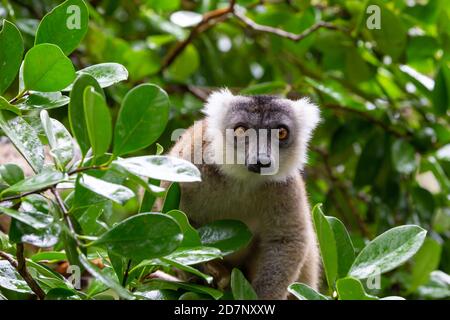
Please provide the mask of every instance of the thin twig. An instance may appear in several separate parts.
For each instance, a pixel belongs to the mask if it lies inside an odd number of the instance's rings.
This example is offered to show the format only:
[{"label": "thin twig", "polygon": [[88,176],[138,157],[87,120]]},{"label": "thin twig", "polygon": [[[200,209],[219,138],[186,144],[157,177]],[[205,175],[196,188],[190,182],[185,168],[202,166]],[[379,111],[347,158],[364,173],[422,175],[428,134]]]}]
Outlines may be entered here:
[{"label": "thin twig", "polygon": [[[51,187],[51,191],[55,197],[57,203],[61,210],[63,214],[63,217],[72,234],[76,235],[77,233],[70,218],[68,211],[65,205],[63,200],[60,195],[58,191],[55,187]],[[78,238],[75,237],[74,239],[79,247],[82,244],[80,243]]]},{"label": "thin twig", "polygon": [[125,287],[127,283],[130,269],[131,267],[132,260],[130,259],[129,258],[127,265],[123,278],[122,282],[122,286]]},{"label": "thin twig", "polygon": [[310,35],[320,28],[324,28],[333,30],[337,30],[341,29],[337,26],[328,22],[320,21],[298,34],[293,33],[283,30],[282,29],[264,25],[260,25],[249,18],[244,14],[238,10],[234,10],[234,16],[244,23],[244,25],[256,31],[274,34],[275,35],[292,40],[292,41],[297,42],[302,40]]},{"label": "thin twig", "polygon": [[17,270],[17,271],[28,285],[30,288],[36,295],[40,300],[45,300],[45,293],[42,289],[29,273],[27,268],[25,259],[24,254],[24,248],[23,243],[18,243],[16,246],[16,250],[17,262],[8,254],[4,252],[0,251],[0,257],[9,262],[11,266]]},{"label": "thin twig", "polygon": [[[174,48],[170,50],[166,57],[163,60],[163,62],[159,72],[163,71],[171,65],[175,60],[194,39],[198,35],[217,23],[217,19],[226,17],[226,16],[234,11],[235,0],[231,0],[229,6],[225,8],[218,9],[208,12],[204,14],[202,20],[192,29],[190,33],[186,39],[176,44]],[[220,22],[225,21],[221,19]]]}]

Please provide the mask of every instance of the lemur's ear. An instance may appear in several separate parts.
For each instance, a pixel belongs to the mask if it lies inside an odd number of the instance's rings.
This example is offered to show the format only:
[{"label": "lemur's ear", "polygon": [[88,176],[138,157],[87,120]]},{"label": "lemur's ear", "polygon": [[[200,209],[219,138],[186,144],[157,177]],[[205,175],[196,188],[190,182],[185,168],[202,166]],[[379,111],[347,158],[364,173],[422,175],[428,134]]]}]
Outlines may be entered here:
[{"label": "lemur's ear", "polygon": [[207,100],[205,106],[202,111],[204,114],[210,117],[216,117],[226,110],[230,106],[232,99],[236,97],[226,88],[211,93]]},{"label": "lemur's ear", "polygon": [[293,106],[297,115],[299,121],[300,127],[300,134],[304,140],[309,141],[312,132],[317,126],[320,121],[320,111],[318,107],[314,104],[310,102],[308,98],[303,98],[299,100],[293,101]]}]

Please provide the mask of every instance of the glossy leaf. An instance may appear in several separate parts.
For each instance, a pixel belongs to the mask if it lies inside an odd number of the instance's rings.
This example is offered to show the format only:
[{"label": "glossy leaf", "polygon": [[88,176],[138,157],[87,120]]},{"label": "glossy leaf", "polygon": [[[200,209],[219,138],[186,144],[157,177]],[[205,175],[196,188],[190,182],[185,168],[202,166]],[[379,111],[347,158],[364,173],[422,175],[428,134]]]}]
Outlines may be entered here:
[{"label": "glossy leaf", "polygon": [[155,85],[149,84],[142,84],[129,91],[124,98],[119,113],[114,132],[114,154],[119,156],[124,154],[133,152],[144,148],[155,142],[158,137],[162,134],[168,120],[169,104],[169,100],[165,91]]},{"label": "glossy leaf", "polygon": [[345,277],[353,263],[355,258],[355,251],[352,242],[348,233],[344,225],[341,221],[334,217],[326,216],[326,218],[333,232],[336,245],[337,252],[338,268],[338,277]]},{"label": "glossy leaf", "polygon": [[214,247],[220,249],[224,255],[234,252],[248,245],[252,237],[252,234],[246,225],[240,221],[236,220],[218,220],[205,225],[199,228],[198,231],[201,241],[204,246]]},{"label": "glossy leaf", "polygon": [[104,97],[103,91],[97,81],[92,76],[83,74],[77,78],[73,85],[73,88],[70,94],[70,101],[68,113],[69,113],[69,119],[71,130],[77,141],[80,147],[82,154],[85,156],[90,147],[90,143],[84,109],[84,93],[86,88],[93,87],[95,91]]},{"label": "glossy leaf", "polygon": [[152,279],[144,284],[140,289],[145,291],[162,289],[175,290],[182,289],[208,295],[212,297],[217,300],[223,296],[222,292],[216,289],[196,284],[183,282],[174,282],[157,279]]},{"label": "glossy leaf", "polygon": [[367,294],[364,289],[360,281],[354,278],[349,277],[347,278],[343,278],[338,280],[336,284],[336,288],[339,296],[339,300],[378,300],[378,298],[374,296]]},{"label": "glossy leaf", "polygon": [[0,165],[0,178],[9,185],[13,185],[17,183],[25,178],[23,171],[18,165],[11,163],[6,164]]},{"label": "glossy leaf", "polygon": [[1,193],[0,194],[1,195],[8,193],[27,192],[41,190],[57,184],[67,180],[67,175],[58,171],[44,171],[36,175],[32,176],[13,185],[8,188]]},{"label": "glossy leaf", "polygon": [[14,24],[6,20],[3,20],[3,26],[0,32],[0,96],[9,87],[16,77],[20,67],[24,50],[23,40],[20,32]]},{"label": "glossy leaf", "polygon": [[40,172],[44,164],[44,151],[42,143],[40,141],[36,132],[22,117],[18,117],[11,112],[0,110],[0,127],[6,135],[31,166],[35,172]]},{"label": "glossy leaf", "polygon": [[176,210],[172,210],[166,213],[176,220],[180,226],[183,232],[183,240],[179,247],[195,247],[201,245],[200,237],[197,231],[191,226],[187,217],[182,211]]},{"label": "glossy leaf", "polygon": [[251,285],[239,269],[233,268],[231,275],[231,288],[233,296],[235,300],[256,300],[258,299],[257,295],[255,291]]},{"label": "glossy leaf", "polygon": [[17,292],[31,294],[32,292],[27,284],[18,273],[10,264],[7,260],[0,260],[0,287]]},{"label": "glossy leaf", "polygon": [[75,78],[75,72],[74,67],[70,59],[67,58],[58,46],[46,43],[37,45],[30,49],[25,56],[24,62],[23,73],[25,89],[46,92],[52,92],[62,90],[71,83]]},{"label": "glossy leaf", "polygon": [[59,92],[50,92],[46,93],[40,92],[33,92],[33,90],[30,94],[21,99],[17,100],[17,107],[21,110],[29,111],[39,109],[52,109],[61,107],[67,105],[70,101],[69,97],[63,95]]},{"label": "glossy leaf", "polygon": [[121,205],[123,205],[129,200],[135,196],[132,190],[127,187],[105,181],[86,174],[82,174],[79,180],[80,185],[96,193]]},{"label": "glossy leaf", "polygon": [[116,253],[136,261],[164,256],[171,253],[178,247],[182,240],[182,235],[181,230],[177,222],[169,216],[156,213],[143,213],[131,217],[119,223],[96,240],[92,245],[105,245],[109,251]]},{"label": "glossy leaf", "polygon": [[414,225],[405,225],[390,229],[373,240],[362,250],[356,258],[350,270],[349,275],[356,278],[362,279],[389,271],[402,264],[414,255],[419,250],[423,243],[426,235],[426,230]]},{"label": "glossy leaf", "polygon": [[[100,63],[102,64],[97,64],[87,67],[76,72],[78,77],[85,74],[92,76],[98,83],[101,88],[109,87],[114,84],[128,79],[128,72],[126,68],[122,65],[117,63]],[[73,89],[73,85],[69,85],[68,87],[62,91],[70,91]]]},{"label": "glossy leaf", "polygon": [[51,43],[60,47],[66,56],[75,50],[84,37],[87,31],[89,15],[87,5],[81,0],[67,0],[55,8],[50,12],[44,16],[39,25],[36,34],[35,45],[43,43]]},{"label": "glossy leaf", "polygon": [[6,110],[16,114],[19,115],[21,114],[21,110],[17,107],[16,106],[11,104],[4,98],[0,96],[0,110]]},{"label": "glossy leaf", "polygon": [[124,288],[118,283],[116,279],[114,279],[109,276],[102,273],[97,266],[91,264],[84,254],[79,253],[79,258],[81,263],[87,271],[99,281],[109,288],[113,290],[121,297],[128,300],[134,300],[134,296],[130,292]]},{"label": "glossy leaf", "polygon": [[168,189],[166,193],[166,194],[162,210],[163,213],[166,213],[172,210],[177,210],[179,207],[180,200],[181,194],[181,189],[178,183],[172,183]]},{"label": "glossy leaf", "polygon": [[321,209],[320,205],[316,205],[313,209],[313,220],[320,248],[321,255],[324,267],[326,277],[329,288],[333,288],[338,274],[338,253],[336,247],[336,242],[333,230],[329,222],[323,213]]},{"label": "glossy leaf", "polygon": [[196,166],[185,160],[169,156],[142,156],[140,157],[136,157],[116,160],[114,163],[124,168],[130,172],[140,176],[161,180],[177,182],[190,182],[201,181],[200,172]]},{"label": "glossy leaf", "polygon": [[184,265],[193,265],[221,258],[222,256],[220,249],[210,247],[206,247],[198,246],[200,247],[179,248],[172,253],[166,256],[166,258],[170,259]]},{"label": "glossy leaf", "polygon": [[112,123],[110,112],[102,95],[96,92],[93,87],[89,86],[84,90],[84,112],[90,144],[91,144],[94,156],[100,156],[104,154],[108,151],[112,138]]},{"label": "glossy leaf", "polygon": [[73,143],[72,138],[66,128],[58,120],[50,118],[47,111],[43,110],[40,114],[40,116],[43,128],[48,140],[50,148],[50,152],[56,162],[57,166],[60,170],[64,170],[66,166],[69,162],[73,160],[75,151]]},{"label": "glossy leaf", "polygon": [[442,247],[441,247],[440,243],[432,238],[426,238],[423,245],[414,257],[413,259],[412,276],[411,281],[409,285],[409,292],[413,292],[420,286],[426,284],[428,280],[430,275],[434,270],[438,269],[441,256]]},{"label": "glossy leaf", "polygon": [[329,299],[325,296],[321,294],[307,285],[302,283],[293,283],[288,287],[288,291],[296,297],[297,299],[302,300],[327,300]]}]

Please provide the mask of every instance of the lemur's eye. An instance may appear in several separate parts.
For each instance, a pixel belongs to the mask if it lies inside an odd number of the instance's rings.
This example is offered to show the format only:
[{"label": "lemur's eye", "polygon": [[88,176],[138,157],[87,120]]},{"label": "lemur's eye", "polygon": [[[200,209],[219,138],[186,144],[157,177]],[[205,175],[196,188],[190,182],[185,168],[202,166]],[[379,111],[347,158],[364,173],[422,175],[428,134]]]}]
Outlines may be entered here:
[{"label": "lemur's eye", "polygon": [[239,126],[234,129],[235,134],[237,137],[241,137],[244,136],[247,129],[246,128],[242,126]]},{"label": "lemur's eye", "polygon": [[284,127],[280,127],[278,132],[278,136],[279,140],[284,140],[288,138],[289,134],[288,130],[285,128]]}]

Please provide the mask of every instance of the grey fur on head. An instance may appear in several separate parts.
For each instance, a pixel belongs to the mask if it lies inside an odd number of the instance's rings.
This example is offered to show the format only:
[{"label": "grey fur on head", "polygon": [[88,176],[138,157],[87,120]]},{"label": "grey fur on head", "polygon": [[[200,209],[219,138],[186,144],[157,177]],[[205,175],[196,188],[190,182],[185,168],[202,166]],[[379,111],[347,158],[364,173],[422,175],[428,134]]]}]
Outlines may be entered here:
[{"label": "grey fur on head", "polygon": [[[223,142],[217,139],[224,138],[216,133],[220,132],[224,133],[226,129],[232,129],[240,125],[257,130],[262,129],[275,129],[281,126],[287,128],[289,132],[289,137],[282,145],[280,142],[278,170],[277,174],[265,176],[264,179],[277,180],[284,180],[297,170],[302,169],[306,161],[307,148],[312,132],[320,120],[320,112],[317,106],[313,104],[306,98],[295,101],[275,96],[248,96],[234,95],[227,89],[223,89],[210,95],[203,111],[207,117],[208,126],[206,132],[206,137],[210,142],[212,148],[220,148]],[[255,178],[255,175],[250,172],[242,165],[225,165],[220,166],[221,172],[242,179]]]}]

